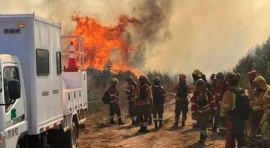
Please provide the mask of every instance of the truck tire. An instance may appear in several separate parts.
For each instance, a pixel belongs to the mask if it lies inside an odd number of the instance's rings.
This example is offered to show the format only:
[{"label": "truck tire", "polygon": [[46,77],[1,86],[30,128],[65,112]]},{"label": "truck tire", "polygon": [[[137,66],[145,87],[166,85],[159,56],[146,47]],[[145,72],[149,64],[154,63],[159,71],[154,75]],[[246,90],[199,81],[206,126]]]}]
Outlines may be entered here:
[{"label": "truck tire", "polygon": [[71,133],[70,137],[71,135],[71,141],[70,139],[71,143],[71,147],[74,148],[76,147],[77,135],[77,130],[76,125],[73,121],[72,126],[70,131]]},{"label": "truck tire", "polygon": [[77,133],[77,129],[75,123],[73,122],[71,127],[70,130],[65,133],[65,137],[66,137],[62,144],[62,147],[67,148],[76,148]]}]

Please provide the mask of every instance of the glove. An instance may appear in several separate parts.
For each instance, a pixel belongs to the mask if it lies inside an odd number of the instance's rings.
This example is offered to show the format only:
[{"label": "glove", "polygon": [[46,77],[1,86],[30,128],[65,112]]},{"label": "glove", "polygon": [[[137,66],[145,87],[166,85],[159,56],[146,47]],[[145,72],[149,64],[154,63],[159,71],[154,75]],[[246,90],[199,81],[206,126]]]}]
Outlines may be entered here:
[{"label": "glove", "polygon": [[193,120],[197,120],[197,116],[196,113],[192,113],[192,118]]}]

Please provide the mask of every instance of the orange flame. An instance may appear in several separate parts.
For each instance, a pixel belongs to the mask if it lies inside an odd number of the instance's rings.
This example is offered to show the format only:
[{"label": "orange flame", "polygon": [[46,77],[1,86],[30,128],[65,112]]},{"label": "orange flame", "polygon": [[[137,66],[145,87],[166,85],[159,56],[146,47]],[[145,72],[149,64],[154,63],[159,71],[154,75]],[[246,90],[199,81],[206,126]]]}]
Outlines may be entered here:
[{"label": "orange flame", "polygon": [[131,24],[136,25],[143,23],[134,18],[129,18],[123,15],[119,17],[119,21],[117,25],[105,26],[98,22],[94,19],[89,17],[80,17],[76,15],[71,18],[77,23],[76,30],[70,34],[73,35],[80,35],[84,37],[85,63],[86,67],[91,67],[100,70],[104,70],[111,60],[112,60],[112,67],[111,71],[116,72],[122,71],[126,71],[130,70],[132,72],[136,75],[138,74],[138,68],[132,68],[128,63],[129,54],[133,54],[140,50],[141,45],[133,47],[130,46],[124,38],[123,35],[126,31],[127,26]]}]

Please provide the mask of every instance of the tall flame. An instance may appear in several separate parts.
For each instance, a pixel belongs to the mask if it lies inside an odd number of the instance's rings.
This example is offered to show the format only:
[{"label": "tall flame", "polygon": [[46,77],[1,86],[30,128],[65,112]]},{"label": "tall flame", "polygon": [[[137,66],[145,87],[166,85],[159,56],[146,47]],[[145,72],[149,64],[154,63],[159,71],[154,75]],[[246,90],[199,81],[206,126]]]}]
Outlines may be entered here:
[{"label": "tall flame", "polygon": [[[126,71],[131,70],[134,74],[138,74],[138,68],[132,68],[128,63],[129,57],[140,50],[141,45],[132,46],[125,40],[124,35],[129,24],[130,25],[138,25],[143,23],[134,18],[130,18],[124,15],[120,16],[118,24],[109,26],[105,26],[98,22],[94,19],[89,17],[81,17],[76,15],[71,18],[77,23],[76,30],[70,34],[73,35],[80,35],[84,37],[84,41],[85,63],[86,67],[91,67],[99,70],[103,70],[109,67],[112,68],[111,71],[116,72],[122,71]],[[109,66],[112,65],[112,67]]]}]

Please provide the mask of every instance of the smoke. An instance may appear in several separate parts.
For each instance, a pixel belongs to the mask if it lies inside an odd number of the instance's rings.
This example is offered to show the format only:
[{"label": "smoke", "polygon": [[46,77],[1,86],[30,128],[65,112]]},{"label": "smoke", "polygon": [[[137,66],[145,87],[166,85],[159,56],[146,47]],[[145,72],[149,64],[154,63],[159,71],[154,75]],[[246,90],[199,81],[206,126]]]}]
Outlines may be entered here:
[{"label": "smoke", "polygon": [[[37,15],[56,22],[61,22],[63,30],[63,34],[73,31],[76,25],[75,23],[71,21],[71,16],[75,13],[79,13],[83,16],[88,16],[96,19],[105,25],[111,25],[117,23],[120,15],[127,15],[131,17],[135,17],[143,23],[142,25],[133,25],[129,27],[127,33],[123,35],[130,45],[138,45],[142,44],[146,54],[146,68],[168,71],[175,73],[181,72],[189,74],[194,69],[199,69],[210,77],[210,73],[231,69],[237,63],[240,58],[246,54],[248,50],[266,40],[270,34],[270,3],[266,0],[254,1],[256,0],[233,0],[221,1],[209,0],[205,1],[197,0],[139,0],[135,1],[131,0],[120,1],[112,0],[78,0],[74,1],[56,0],[26,0],[22,5],[20,0],[14,0],[6,1],[2,0],[0,7],[0,13],[32,13],[34,10]],[[142,51],[136,55],[132,55],[130,62],[132,65],[139,66],[135,63],[143,64]]]}]

